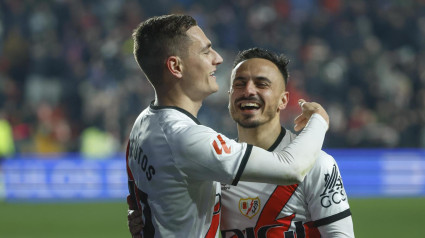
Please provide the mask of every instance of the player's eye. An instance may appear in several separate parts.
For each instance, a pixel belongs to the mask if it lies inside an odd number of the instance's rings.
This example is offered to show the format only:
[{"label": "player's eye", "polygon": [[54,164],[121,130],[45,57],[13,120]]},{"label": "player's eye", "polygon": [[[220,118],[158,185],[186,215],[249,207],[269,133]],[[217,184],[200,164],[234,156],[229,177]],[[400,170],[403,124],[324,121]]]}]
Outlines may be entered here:
[{"label": "player's eye", "polygon": [[258,82],[257,87],[261,88],[265,88],[269,86],[267,83],[259,83]]},{"label": "player's eye", "polygon": [[243,87],[246,85],[244,82],[239,82],[241,81],[234,83],[233,86],[234,87],[238,88]]}]

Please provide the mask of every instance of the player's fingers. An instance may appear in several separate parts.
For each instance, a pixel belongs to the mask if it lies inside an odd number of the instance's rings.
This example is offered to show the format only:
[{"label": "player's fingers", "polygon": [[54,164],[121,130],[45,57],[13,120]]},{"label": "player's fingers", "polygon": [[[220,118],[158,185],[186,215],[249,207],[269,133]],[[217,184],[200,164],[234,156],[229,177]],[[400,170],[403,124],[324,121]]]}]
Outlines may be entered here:
[{"label": "player's fingers", "polygon": [[134,235],[140,234],[141,230],[142,232],[143,227],[142,225],[138,225],[136,226],[129,226],[130,233]]},{"label": "player's fingers", "polygon": [[300,122],[305,119],[305,116],[302,114],[298,115],[294,120],[294,124],[298,124]]},{"label": "player's fingers", "polygon": [[312,107],[313,105],[316,109],[315,108],[315,113],[317,113],[323,117],[328,124],[329,126],[329,116],[326,111],[320,104],[316,103],[312,103]]},{"label": "player's fingers", "polygon": [[298,102],[298,103],[302,109],[304,103],[307,102],[303,99],[299,99]]},{"label": "player's fingers", "polygon": [[138,217],[142,217],[142,211],[140,210],[135,210],[130,216],[133,218]]},{"label": "player's fingers", "polygon": [[142,215],[141,211],[137,210],[128,210],[128,218],[129,220],[134,218],[137,217],[141,216]]},{"label": "player's fingers", "polygon": [[128,226],[131,227],[137,226],[141,225],[141,226],[145,225],[143,223],[143,221],[141,217],[134,217],[136,218],[128,219]]},{"label": "player's fingers", "polygon": [[306,120],[303,120],[299,121],[299,122],[295,124],[294,129],[294,130],[298,132],[299,131],[303,129],[306,125],[308,121]]},{"label": "player's fingers", "polygon": [[136,216],[133,220],[132,218],[132,222],[135,224],[142,224],[143,226],[143,221],[141,216],[137,217]]},{"label": "player's fingers", "polygon": [[302,106],[303,112],[307,112],[311,114],[312,114],[320,109],[320,104],[313,102],[306,102],[302,103]]},{"label": "player's fingers", "polygon": [[129,207],[129,209],[133,210],[137,210],[137,205],[133,199],[132,200],[130,195],[128,195],[127,198],[127,203]]}]

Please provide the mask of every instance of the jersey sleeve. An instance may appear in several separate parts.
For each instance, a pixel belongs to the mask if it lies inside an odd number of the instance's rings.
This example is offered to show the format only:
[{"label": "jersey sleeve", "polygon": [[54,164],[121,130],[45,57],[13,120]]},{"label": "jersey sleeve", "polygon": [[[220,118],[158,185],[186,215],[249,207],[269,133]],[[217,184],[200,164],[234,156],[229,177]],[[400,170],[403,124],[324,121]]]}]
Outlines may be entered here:
[{"label": "jersey sleeve", "polygon": [[297,138],[281,151],[275,153],[244,143],[239,143],[224,136],[207,127],[199,125],[195,126],[174,126],[170,132],[166,132],[168,143],[172,148],[176,166],[189,176],[193,178],[216,181],[234,185],[241,179],[246,181],[272,183],[275,184],[293,184],[301,182],[313,165],[320,151],[328,125],[324,119],[318,114],[314,113],[306,127]]},{"label": "jersey sleeve", "polygon": [[347,195],[343,185],[342,178],[337,164],[333,157],[322,151],[313,168],[307,175],[304,181],[304,191],[308,205],[312,220],[313,220],[316,227],[327,225],[345,218],[351,216]]},{"label": "jersey sleeve", "polygon": [[229,184],[237,183],[251,152],[252,146],[245,143],[239,143],[226,137],[225,135],[218,133],[211,129],[201,125],[197,125],[183,128],[179,130],[175,130],[168,138],[168,143],[172,148],[172,152],[177,154],[173,158],[177,167],[192,179],[217,181]]},{"label": "jersey sleeve", "polygon": [[353,224],[351,216],[350,216],[339,220],[326,225],[321,225],[323,226],[318,227],[318,229],[320,233],[323,237],[344,238],[353,238],[355,237],[354,233]]},{"label": "jersey sleeve", "polygon": [[257,147],[253,147],[251,155],[241,179],[245,181],[269,183],[273,184],[286,185],[301,183],[306,175],[313,166],[320,153],[321,149],[328,126],[327,122],[319,114],[315,113],[312,116],[306,126],[300,134],[286,146],[280,150],[276,150],[272,153],[269,152]]}]

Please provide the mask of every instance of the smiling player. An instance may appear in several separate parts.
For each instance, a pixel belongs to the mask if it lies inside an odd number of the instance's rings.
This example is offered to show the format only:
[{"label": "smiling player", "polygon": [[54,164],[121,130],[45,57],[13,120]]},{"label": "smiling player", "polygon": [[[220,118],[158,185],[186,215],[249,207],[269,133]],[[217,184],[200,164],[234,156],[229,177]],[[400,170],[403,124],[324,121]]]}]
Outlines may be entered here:
[{"label": "smiling player", "polygon": [[[354,237],[351,215],[347,198],[337,164],[331,156],[322,151],[319,155],[313,167],[302,183],[286,186],[271,184],[240,181],[237,186],[223,184],[222,191],[222,221],[221,226],[222,236],[236,238],[249,237],[283,237],[287,238],[338,237]],[[237,123],[239,141],[248,143],[275,152],[280,151],[297,137],[296,135],[282,127],[280,123],[280,114],[285,108],[289,100],[289,94],[286,90],[286,84],[288,80],[287,59],[283,56],[258,48],[254,48],[239,53],[234,63],[231,79],[231,86],[229,100],[229,110],[232,117]]]},{"label": "smiling player", "polygon": [[204,99],[219,89],[214,74],[222,58],[212,47],[211,43],[192,17],[183,15],[167,15],[149,19],[141,23],[134,33],[134,53],[136,60],[155,90],[155,100],[137,118],[130,134],[127,152],[127,167],[130,195],[128,200],[130,208],[143,210],[144,237],[219,237],[219,228],[221,208],[221,187],[218,182],[236,185],[240,180],[286,184],[300,183],[312,166],[321,148],[328,125],[328,115],[320,105],[312,103],[304,103],[301,125],[308,123],[299,136],[276,154],[246,143],[238,143],[201,124],[196,117]]}]

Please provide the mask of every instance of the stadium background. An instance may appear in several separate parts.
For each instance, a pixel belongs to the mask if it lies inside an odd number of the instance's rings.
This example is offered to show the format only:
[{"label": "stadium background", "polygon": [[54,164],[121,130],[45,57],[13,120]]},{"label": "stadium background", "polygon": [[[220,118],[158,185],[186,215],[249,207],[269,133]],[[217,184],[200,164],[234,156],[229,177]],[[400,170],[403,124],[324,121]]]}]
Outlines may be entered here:
[{"label": "stadium background", "polygon": [[235,125],[227,115],[227,87],[233,58],[239,50],[257,46],[284,53],[291,59],[289,88],[291,103],[282,115],[282,124],[289,128],[298,112],[296,102],[299,97],[320,102],[330,114],[331,124],[324,146],[338,161],[352,208],[356,237],[423,237],[420,231],[422,216],[425,212],[425,57],[425,1],[416,0],[355,0],[273,0],[265,1],[243,0],[226,1],[162,0],[153,1],[97,0],[92,1],[74,0],[2,0],[0,7],[0,200],[0,237],[126,237],[125,177],[120,166],[127,136],[136,116],[153,98],[153,91],[138,68],[132,55],[131,31],[143,20],[151,16],[173,13],[184,13],[194,16],[225,60],[216,74],[221,90],[206,100],[199,114],[200,121],[231,137],[236,137]]}]

